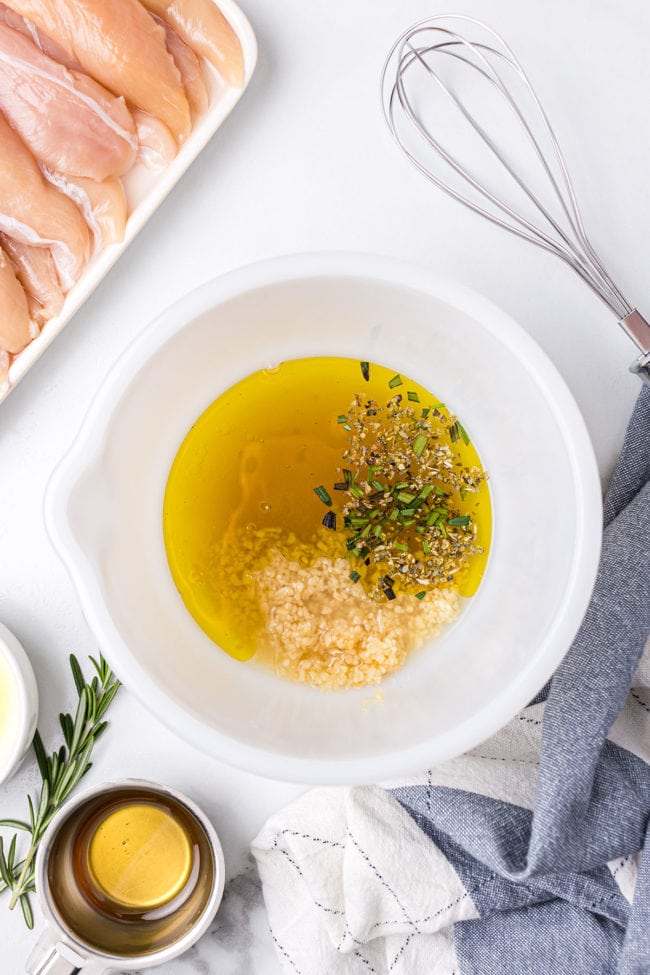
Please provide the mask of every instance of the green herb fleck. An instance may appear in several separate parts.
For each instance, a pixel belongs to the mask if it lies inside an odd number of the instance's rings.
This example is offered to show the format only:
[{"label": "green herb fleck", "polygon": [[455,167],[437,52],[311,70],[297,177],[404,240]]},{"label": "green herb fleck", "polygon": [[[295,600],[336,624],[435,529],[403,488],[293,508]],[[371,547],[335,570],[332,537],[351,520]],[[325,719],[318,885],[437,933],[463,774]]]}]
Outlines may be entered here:
[{"label": "green herb fleck", "polygon": [[425,434],[420,434],[416,436],[413,442],[413,450],[414,454],[418,457],[422,456],[427,446],[428,442],[428,438]]},{"label": "green herb fleck", "polygon": [[391,388],[395,388],[401,386],[403,383],[401,376],[398,373],[389,380],[388,385]]},{"label": "green herb fleck", "polygon": [[415,495],[405,491],[400,491],[396,496],[397,500],[406,504],[409,504],[415,500]]},{"label": "green herb fleck", "polygon": [[456,421],[456,424],[461,437],[466,446],[470,444],[470,439],[465,429],[460,421]]},{"label": "green herb fleck", "polygon": [[357,583],[360,579],[361,577],[359,573],[355,570],[354,570],[350,573],[349,577],[352,581],[353,583]]},{"label": "green herb fleck", "polygon": [[318,498],[325,504],[331,507],[332,505],[332,500],[328,492],[325,487],[321,485],[313,489]]},{"label": "green herb fleck", "polygon": [[365,361],[361,361],[360,364],[361,371],[363,378],[367,382],[369,382],[370,376],[370,366],[369,362]]}]

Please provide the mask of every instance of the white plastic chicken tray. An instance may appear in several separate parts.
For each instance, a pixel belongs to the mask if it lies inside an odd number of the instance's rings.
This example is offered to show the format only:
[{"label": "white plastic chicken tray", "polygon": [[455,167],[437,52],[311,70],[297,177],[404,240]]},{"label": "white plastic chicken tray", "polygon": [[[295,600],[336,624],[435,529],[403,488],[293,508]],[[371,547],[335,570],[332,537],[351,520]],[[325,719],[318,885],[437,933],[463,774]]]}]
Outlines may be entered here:
[{"label": "white plastic chicken tray", "polygon": [[192,131],[174,159],[164,170],[154,173],[139,162],[122,179],[130,213],[122,243],[106,246],[96,254],[86,267],[79,280],[68,293],[60,314],[48,321],[38,336],[15,358],[10,367],[8,387],[0,390],[0,402],[4,399],[61,331],[118,259],[202,150],[238,102],[247,87],[256,65],[257,47],[255,35],[248,20],[233,0],[219,0],[218,6],[240,39],[244,61],[244,81],[241,88],[235,89],[226,85],[212,65],[203,60],[204,69],[209,95],[209,108],[193,127]]}]

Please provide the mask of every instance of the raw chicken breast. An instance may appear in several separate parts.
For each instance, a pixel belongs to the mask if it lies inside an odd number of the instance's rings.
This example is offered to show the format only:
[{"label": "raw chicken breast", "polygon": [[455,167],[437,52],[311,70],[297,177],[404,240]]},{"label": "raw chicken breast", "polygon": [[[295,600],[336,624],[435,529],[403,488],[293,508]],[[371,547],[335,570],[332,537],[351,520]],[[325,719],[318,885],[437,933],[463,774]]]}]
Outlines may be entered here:
[{"label": "raw chicken breast", "polygon": [[33,23],[13,11],[0,2],[0,22],[4,23],[30,38],[39,49],[49,57],[66,67],[76,70],[82,70],[79,62],[65,51],[61,46],[41,32]]},{"label": "raw chicken breast", "polygon": [[156,15],[152,15],[165,31],[167,49],[179,71],[186,95],[191,108],[193,117],[201,116],[208,108],[208,91],[200,61],[194,52],[169,25]]},{"label": "raw chicken breast", "polygon": [[31,340],[33,336],[30,326],[30,317],[26,295],[16,276],[13,266],[4,251],[0,248],[0,348],[6,352],[14,354],[22,350]]},{"label": "raw chicken breast", "polygon": [[33,157],[1,113],[0,116],[0,230],[21,242],[51,248],[62,287],[66,290],[77,280],[89,255],[90,237],[88,228],[79,209],[68,198],[46,182]]},{"label": "raw chicken breast", "polygon": [[64,301],[64,296],[50,248],[44,247],[35,247],[21,242],[0,233],[0,245],[12,262],[16,274],[26,293],[32,317],[40,326],[60,313]]},{"label": "raw chicken breast", "polygon": [[194,51],[209,60],[217,69],[228,84],[234,87],[242,87],[244,78],[244,68],[242,48],[238,37],[213,0],[142,0],[143,5],[167,22]]},{"label": "raw chicken breast", "polygon": [[68,70],[42,53],[29,38],[0,22],[0,108],[36,158],[47,166],[68,174],[86,176],[99,180],[125,173],[133,165],[137,150],[137,140],[134,121],[122,98],[117,98],[88,76]]},{"label": "raw chicken breast", "polygon": [[140,147],[139,157],[146,166],[153,170],[160,170],[166,167],[175,157],[177,150],[176,143],[170,130],[160,120],[140,111],[135,111],[134,115]]},{"label": "raw chicken breast", "polygon": [[100,182],[80,177],[70,178],[44,168],[44,173],[47,179],[77,204],[93,233],[97,247],[123,241],[127,217],[127,202],[123,186],[118,179],[111,179]]},{"label": "raw chicken breast", "polygon": [[152,19],[137,0],[9,0],[8,7],[30,21],[42,32],[64,48],[69,56],[76,58],[84,70],[116,95],[121,95],[131,104],[161,119],[180,142],[189,134],[191,125],[189,105],[181,83],[179,73],[167,51],[163,30]]}]

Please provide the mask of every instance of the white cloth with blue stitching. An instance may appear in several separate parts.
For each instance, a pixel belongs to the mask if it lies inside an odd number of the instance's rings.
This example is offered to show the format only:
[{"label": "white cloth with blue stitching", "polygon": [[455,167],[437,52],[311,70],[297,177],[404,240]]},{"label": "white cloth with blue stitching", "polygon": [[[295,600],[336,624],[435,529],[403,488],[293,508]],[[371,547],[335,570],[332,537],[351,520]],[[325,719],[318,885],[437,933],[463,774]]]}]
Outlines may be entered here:
[{"label": "white cloth with blue stitching", "polygon": [[[474,900],[450,862],[395,798],[388,785],[344,789],[313,789],[270,819],[252,845],[264,891],[271,931],[284,969],[296,975],[461,975],[454,944],[453,924],[480,916]],[[463,756],[398,785],[424,786],[434,804],[437,785],[464,790],[532,810],[535,802],[544,703],[529,706],[492,739]],[[629,698],[610,734],[610,739],[650,764],[650,649],[646,649]],[[626,902],[632,902],[637,872],[637,856],[626,856],[608,863],[613,877]]]}]

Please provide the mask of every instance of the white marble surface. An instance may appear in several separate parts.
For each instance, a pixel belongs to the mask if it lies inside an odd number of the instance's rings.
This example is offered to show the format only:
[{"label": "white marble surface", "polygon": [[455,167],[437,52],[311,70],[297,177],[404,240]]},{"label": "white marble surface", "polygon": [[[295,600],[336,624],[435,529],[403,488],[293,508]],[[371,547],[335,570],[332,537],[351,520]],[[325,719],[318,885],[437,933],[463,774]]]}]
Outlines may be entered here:
[{"label": "white marble surface", "polygon": [[[49,472],[71,441],[94,392],[112,362],[147,321],[185,291],[234,266],[273,254],[316,249],[357,249],[413,259],[480,289],[518,319],[552,357],[576,396],[590,430],[604,478],[611,469],[638,386],[626,370],[633,351],[605,308],[559,263],[481,223],[430,188],[402,161],[384,130],[378,108],[378,76],[387,46],[408,23],[443,7],[434,0],[336,0],[328,4],[242,0],[260,39],[259,70],[244,100],[124,257],[67,329],[0,410],[0,618],[17,633],[33,659],[42,698],[40,727],[48,743],[57,741],[57,711],[74,703],[65,656],[71,648],[82,657],[96,648],[70,584],[45,535],[40,507]],[[464,0],[463,11],[484,17],[505,33],[531,75],[563,142],[592,235],[622,287],[648,313],[647,269],[650,264],[647,97],[650,86],[650,8],[641,0],[527,0]],[[168,975],[270,975],[278,969],[266,929],[259,892],[247,856],[248,844],[268,814],[302,791],[299,786],[264,781],[222,766],[183,744],[123,691],[112,712],[112,728],[98,750],[90,782],[129,774],[165,781],[188,793],[208,811],[223,839],[230,881],[224,903],[211,932],[190,954],[162,969]],[[1,971],[19,973],[33,939],[0,897]],[[11,784],[0,788],[0,817],[23,813],[25,790],[36,785],[36,771],[28,765]]]}]

